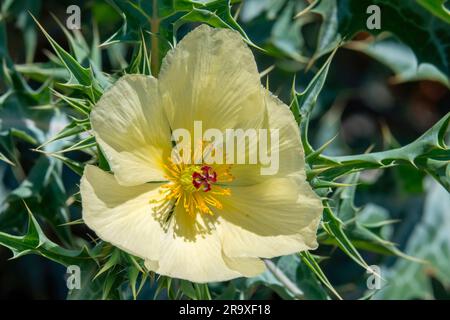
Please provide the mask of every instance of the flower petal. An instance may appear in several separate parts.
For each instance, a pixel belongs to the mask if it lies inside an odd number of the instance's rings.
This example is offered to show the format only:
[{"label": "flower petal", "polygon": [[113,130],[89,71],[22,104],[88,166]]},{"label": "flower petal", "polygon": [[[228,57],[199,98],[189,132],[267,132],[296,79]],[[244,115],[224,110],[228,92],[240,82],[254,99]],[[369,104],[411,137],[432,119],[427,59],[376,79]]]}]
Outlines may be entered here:
[{"label": "flower petal", "polygon": [[265,115],[259,75],[253,54],[243,41],[238,32],[225,29],[214,29],[202,24],[184,37],[179,43],[175,49],[168,53],[163,61],[159,78],[161,94],[164,98],[166,111],[172,129],[183,128],[192,131],[194,121],[202,121],[203,129],[213,128],[221,130],[229,128],[257,128],[262,124]]},{"label": "flower petal", "polygon": [[223,253],[223,258],[225,262],[229,268],[238,271],[242,275],[246,277],[253,277],[263,273],[266,269],[264,262],[258,258],[231,258],[227,256]]},{"label": "flower petal", "polygon": [[[268,112],[267,124],[266,126],[269,130],[267,136],[270,141],[274,141],[269,138],[270,132],[278,130],[278,145],[274,143],[270,143],[270,160],[269,164],[264,164],[259,161],[258,164],[237,164],[232,166],[231,172],[235,179],[231,185],[250,185],[260,183],[269,178],[283,177],[288,176],[297,175],[305,177],[304,167],[305,167],[303,146],[300,137],[299,128],[289,107],[266,89],[262,89],[264,93],[265,104]],[[265,168],[266,171],[262,174],[261,168]],[[254,149],[258,151],[261,145]],[[271,169],[268,167],[273,166]]]},{"label": "flower petal", "polygon": [[320,199],[311,189],[307,182],[298,177],[292,178],[274,178],[253,186],[238,186],[232,187],[231,196],[224,196],[220,199],[224,208],[216,211],[220,221],[217,228],[222,238],[224,253],[229,257],[258,257],[269,258],[317,248],[316,234],[322,213],[322,205]]},{"label": "flower petal", "polygon": [[126,186],[138,185],[150,181],[160,181],[165,180],[162,162],[169,157],[171,149],[170,130],[159,99],[156,79],[142,75],[128,75],[119,79],[101,98],[94,108],[91,114],[91,122],[94,133],[119,183]]},{"label": "flower petal", "polygon": [[175,211],[166,235],[162,241],[162,245],[158,263],[147,261],[146,266],[148,269],[167,276],[184,279],[194,282],[201,283],[227,280],[245,275],[255,275],[260,273],[265,270],[262,261],[258,259],[233,259],[222,256],[222,244],[211,222],[203,219],[200,214],[197,214],[198,219],[194,223],[193,218],[188,215],[181,205],[176,207]]},{"label": "flower petal", "polygon": [[84,222],[102,239],[132,254],[145,259],[157,260],[160,250],[160,244],[164,231],[154,215],[151,200],[160,198],[159,189],[160,184],[155,183],[132,187],[123,187],[116,182],[114,176],[94,166],[88,165],[85,169],[80,186],[80,190],[82,199],[83,217]]}]

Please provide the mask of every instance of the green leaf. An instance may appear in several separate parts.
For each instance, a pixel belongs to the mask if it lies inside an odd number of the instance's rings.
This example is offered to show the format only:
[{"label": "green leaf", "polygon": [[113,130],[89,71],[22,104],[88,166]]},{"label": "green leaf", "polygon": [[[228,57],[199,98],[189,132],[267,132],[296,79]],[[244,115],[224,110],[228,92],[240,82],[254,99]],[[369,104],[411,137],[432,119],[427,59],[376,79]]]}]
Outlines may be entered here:
[{"label": "green leaf", "polygon": [[84,67],[71,55],[58,44],[47,32],[39,23],[34,16],[32,16],[34,20],[45,36],[54,50],[60,60],[73,77],[66,86],[72,85],[72,87],[82,89],[94,101],[100,97],[101,93],[100,89],[98,85],[93,79],[92,74],[92,69]]},{"label": "green leaf", "polygon": [[231,14],[231,0],[216,0],[214,1],[210,1],[203,4],[199,2],[189,2],[193,5],[189,12],[183,16],[174,23],[174,34],[176,37],[176,32],[179,28],[179,27],[187,22],[201,22],[209,24],[214,27],[226,28],[238,31],[246,42],[250,45],[263,51],[265,51],[254,44],[241,27],[236,21]]},{"label": "green leaf", "polygon": [[365,269],[369,271],[369,266],[362,257],[344,230],[344,226],[343,222],[339,219],[330,207],[330,205],[325,200],[324,214],[323,218],[322,227],[331,238],[336,241],[336,243],[343,252],[359,265]]},{"label": "green leaf", "polygon": [[196,290],[193,283],[190,282],[185,280],[181,280],[180,283],[180,289],[183,294],[187,297],[193,300],[197,300],[198,299]]},{"label": "green leaf", "polygon": [[450,190],[450,178],[447,173],[449,169],[450,151],[446,145],[445,140],[448,130],[450,119],[450,112],[421,136],[411,143],[402,147],[385,151],[349,156],[327,156],[321,155],[317,160],[316,165],[310,173],[310,177],[317,175],[326,180],[332,180],[343,175],[368,169],[383,168],[399,165],[408,165],[423,170],[432,176],[446,188]]},{"label": "green leaf", "polygon": [[15,163],[18,163],[16,154],[15,153],[13,141],[11,131],[8,131],[4,132],[0,132],[0,160],[4,161],[10,165],[15,166]]},{"label": "green leaf", "polygon": [[189,22],[202,22],[218,28],[230,28],[230,26],[224,21],[214,12],[207,10],[208,9],[193,8],[191,11],[184,15],[180,18],[173,24],[174,34],[176,34],[179,28],[183,25]]},{"label": "green leaf", "polygon": [[214,297],[214,300],[233,300],[237,299],[237,295],[238,291],[236,287],[233,282],[234,281],[230,281],[223,291],[222,291],[220,295]]},{"label": "green leaf", "polygon": [[429,11],[434,15],[438,17],[448,24],[450,24],[450,12],[445,6],[445,2],[446,4],[447,0],[436,0],[432,1],[426,0],[416,0],[418,4],[419,4]]},{"label": "green leaf", "polygon": [[15,28],[20,30],[23,36],[23,42],[21,44],[25,50],[25,62],[31,62],[34,56],[37,44],[37,33],[29,13],[30,12],[34,15],[38,15],[41,9],[41,0],[16,0],[14,1],[3,1],[1,9],[1,15],[10,21],[13,17],[15,21]]},{"label": "green leaf", "polygon": [[61,161],[69,168],[79,176],[81,177],[83,175],[84,169],[84,165],[79,162],[66,157],[59,154],[51,154],[51,158],[52,157]]},{"label": "green leaf", "polygon": [[81,64],[82,64],[89,60],[90,56],[90,49],[85,40],[82,34],[77,30],[73,31],[74,35],[68,30],[66,28],[62,22],[58,18],[58,17],[53,14],[51,14],[53,18],[63,32],[67,40],[74,58]]},{"label": "green leaf", "polygon": [[[354,203],[356,190],[359,179],[359,174],[357,173],[348,176],[345,182],[348,186],[337,190],[333,195],[331,200],[335,207],[335,212],[337,212],[337,216],[342,222],[343,229],[355,248],[386,255],[393,255],[411,260],[418,260],[403,253],[390,241],[386,240],[390,234],[386,234],[386,228],[392,223],[387,212],[379,209],[383,208],[368,205],[361,209],[356,207]],[[320,239],[320,243],[331,244],[338,244],[334,239]],[[383,228],[384,230],[383,237],[381,232]]]},{"label": "green leaf", "polygon": [[[280,266],[270,261],[266,264],[269,268],[265,272],[258,276],[246,280],[246,287],[249,291],[256,286],[263,285],[273,290],[284,299],[303,299],[304,293],[297,286],[295,282],[297,263],[293,256],[284,256],[279,259]],[[290,284],[288,288],[286,282]]]},{"label": "green leaf", "polygon": [[[317,42],[315,50],[310,63],[311,64],[317,59],[324,54],[333,50],[342,40],[342,38],[339,33],[339,28],[338,9],[335,0],[330,0],[328,1],[316,1],[317,3],[315,6],[313,2],[310,12],[317,14],[321,16],[322,20],[317,38]],[[304,20],[302,19],[298,19],[299,21]]]},{"label": "green leaf", "polygon": [[338,48],[335,49],[330,55],[303,92],[296,94],[297,103],[299,108],[299,112],[302,119],[308,118],[311,114],[316,103],[319,95],[322,90],[326,80],[328,74],[329,68],[333,59],[334,55]]},{"label": "green leaf", "polygon": [[83,67],[66,51],[53,39],[36,19],[32,16],[36,23],[43,33],[51,45],[57,55],[61,61],[67,69],[72,74],[79,84],[86,86],[91,86],[91,79],[89,69]]},{"label": "green leaf", "polygon": [[[432,64],[444,74],[450,74],[450,40],[449,25],[440,19],[430,14],[420,5],[415,1],[403,0],[394,2],[387,0],[342,0],[338,2],[339,18],[339,29],[341,34],[345,37],[350,37],[358,31],[367,31],[377,34],[388,31],[394,34],[404,43],[414,51],[418,59],[419,64],[424,62]],[[369,5],[378,5],[381,10],[381,30],[367,30],[366,25],[366,21],[368,17],[366,10]]]},{"label": "green leaf", "polygon": [[303,263],[312,271],[321,282],[324,285],[339,299],[342,300],[342,298],[335,289],[330,282],[324,273],[315,259],[308,251],[304,251],[299,254]]},{"label": "green leaf", "polygon": [[142,282],[140,287],[138,289],[137,286],[137,281],[140,274],[140,270],[134,266],[130,266],[129,268],[128,266],[128,274],[129,284],[132,291],[133,299],[136,300],[142,286],[143,282]]},{"label": "green leaf", "polygon": [[64,248],[49,240],[45,235],[31,212],[27,207],[29,215],[28,229],[25,235],[21,236],[17,236],[1,232],[0,233],[0,245],[4,246],[10,249],[13,254],[13,259],[27,254],[37,254],[56,262],[66,266],[80,264],[89,260],[92,259],[86,250],[87,249],[73,250]]},{"label": "green leaf", "polygon": [[99,278],[93,281],[93,278],[98,271],[98,264],[90,262],[80,265],[81,277],[80,289],[73,289],[68,292],[67,296],[67,300],[93,300],[102,298],[103,290],[103,284],[104,278]]},{"label": "green leaf", "polygon": [[300,124],[301,138],[306,157],[313,155],[314,151],[308,139],[308,130],[309,120],[319,95],[322,90],[326,80],[331,62],[332,62],[334,55],[338,48],[336,48],[330,55],[318,72],[317,72],[304,91],[298,94],[295,89],[295,78],[292,87],[292,100],[290,106],[290,108],[296,120]]},{"label": "green leaf", "polygon": [[289,2],[278,18],[273,27],[271,33],[271,39],[274,46],[276,47],[289,57],[302,63],[308,63],[308,58],[300,54],[301,49],[304,45],[301,33],[301,29],[303,25],[303,20],[297,20],[293,21],[292,22],[295,4],[294,2]]},{"label": "green leaf", "polygon": [[94,280],[102,274],[107,271],[108,271],[115,266],[120,264],[121,260],[121,252],[119,249],[113,248],[111,253],[109,257],[107,259],[106,263],[103,264],[101,268],[95,276],[94,276],[93,280]]},{"label": "green leaf", "polygon": [[59,140],[77,135],[81,133],[90,129],[90,123],[88,119],[81,121],[76,121],[74,120],[71,122],[59,132],[48,140],[42,144],[36,149],[39,150],[45,147],[50,144]]},{"label": "green leaf", "polygon": [[348,43],[345,47],[362,52],[384,64],[394,72],[393,83],[399,83],[424,80],[437,81],[450,88],[449,77],[433,65],[429,63],[423,63],[419,64],[417,57],[412,49],[392,36],[380,36],[372,42],[365,42],[357,41]]},{"label": "green leaf", "polygon": [[319,299],[324,300],[328,298],[328,296],[322,287],[314,274],[307,266],[302,263],[297,255],[292,255],[279,258],[276,264],[269,260],[266,261],[267,271],[260,275],[246,280],[247,291],[258,285],[263,285],[273,290],[284,299]]},{"label": "green leaf", "polygon": [[[49,158],[35,154],[38,157],[32,161],[25,172],[22,163],[18,162],[12,170],[16,181],[9,181],[11,188],[6,189],[2,199],[2,210],[0,216],[0,221],[3,230],[9,230],[13,228],[20,228],[26,223],[25,216],[25,211],[21,200],[25,199],[39,217],[44,219],[46,223],[52,227],[54,233],[64,245],[72,245],[72,238],[68,228],[59,226],[69,221],[68,210],[66,202],[68,197],[62,179],[62,164]],[[16,130],[10,130],[11,134],[26,141],[37,142],[22,131]],[[50,123],[50,133],[55,125],[55,117],[52,117]],[[56,122],[62,120],[57,117]]]},{"label": "green leaf", "polygon": [[1,151],[0,154],[0,160],[5,162],[10,165],[14,166],[14,162],[13,162],[6,157]]},{"label": "green leaf", "polygon": [[15,69],[20,73],[32,79],[40,82],[44,82],[49,79],[52,79],[62,81],[69,81],[70,77],[70,74],[66,68],[58,67],[51,63],[32,63],[28,64],[15,64]]},{"label": "green leaf", "polygon": [[[405,0],[394,1],[384,0],[316,0],[312,5],[298,15],[299,20],[309,20],[311,13],[320,15],[322,20],[315,50],[312,61],[332,50],[338,42],[350,40],[359,31],[371,33],[375,35],[385,32],[393,34],[402,41],[404,45],[412,49],[416,56],[418,65],[425,63],[433,65],[441,74],[446,75],[450,74],[449,55],[450,50],[449,15],[441,0],[434,1],[422,0],[417,1]],[[380,7],[381,17],[381,29],[368,29],[366,23],[369,16],[366,9],[371,5],[376,5]]]},{"label": "green leaf", "polygon": [[450,234],[448,231],[450,228],[450,194],[441,186],[433,181],[429,181],[428,190],[421,220],[416,226],[409,238],[406,248],[406,253],[429,262],[425,264],[416,263],[401,259],[394,264],[392,268],[387,268],[383,270],[383,277],[387,279],[387,284],[382,290],[377,293],[376,297],[384,299],[433,299],[433,293],[431,281],[431,277],[438,279],[446,286],[450,286],[450,270],[448,266],[450,263]]},{"label": "green leaf", "polygon": [[145,34],[141,30],[141,38],[139,42],[137,47],[135,47],[135,52],[130,63],[129,67],[127,68],[129,73],[137,73],[142,74],[151,75],[151,66],[148,49],[147,47]]},{"label": "green leaf", "polygon": [[57,153],[59,153],[59,154],[68,152],[73,151],[77,151],[86,149],[90,149],[96,146],[95,137],[93,136],[89,136],[85,138],[80,140],[73,144],[63,149],[51,152],[50,155]]}]

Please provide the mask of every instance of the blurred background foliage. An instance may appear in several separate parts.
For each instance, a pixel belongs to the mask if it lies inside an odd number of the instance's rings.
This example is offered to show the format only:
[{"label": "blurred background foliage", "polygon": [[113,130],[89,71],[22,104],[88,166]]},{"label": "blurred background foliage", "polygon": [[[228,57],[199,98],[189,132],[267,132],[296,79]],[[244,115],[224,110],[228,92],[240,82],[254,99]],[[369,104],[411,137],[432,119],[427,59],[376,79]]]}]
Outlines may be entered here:
[{"label": "blurred background foliage", "polygon": [[[450,153],[447,146],[450,103],[450,14],[446,0],[232,0],[201,1],[179,0],[139,1],[112,0],[80,1],[1,0],[0,13],[0,298],[79,299],[298,299],[448,299],[450,295]],[[202,285],[146,273],[140,260],[102,242],[82,222],[78,184],[85,162],[96,163],[106,170],[108,166],[89,131],[89,112],[104,90],[125,73],[155,74],[160,61],[175,43],[199,23],[238,30],[252,48],[264,83],[291,108],[300,125],[308,164],[308,179],[324,200],[324,219],[318,234],[319,250],[267,261],[268,271],[254,278]],[[82,290],[67,291],[65,266],[77,264],[82,268]],[[81,30],[66,30],[67,7],[74,4],[81,8]],[[381,10],[381,30],[367,30],[368,6],[377,4]],[[380,266],[382,290],[371,290],[366,284],[375,276],[369,272],[372,265]],[[151,21],[160,23],[157,30]]]}]

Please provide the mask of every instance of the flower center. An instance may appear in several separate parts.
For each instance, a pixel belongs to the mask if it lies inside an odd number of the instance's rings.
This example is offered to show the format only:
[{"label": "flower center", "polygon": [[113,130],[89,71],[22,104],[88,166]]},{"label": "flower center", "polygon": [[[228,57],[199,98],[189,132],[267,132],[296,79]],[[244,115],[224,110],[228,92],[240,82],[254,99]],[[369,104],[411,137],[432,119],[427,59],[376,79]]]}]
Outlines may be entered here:
[{"label": "flower center", "polygon": [[170,181],[161,187],[161,192],[165,194],[159,206],[154,209],[159,210],[170,211],[169,208],[173,211],[174,206],[182,204],[186,211],[191,217],[195,217],[197,213],[208,214],[213,215],[212,208],[221,209],[223,206],[219,200],[221,196],[227,196],[231,194],[230,189],[219,186],[222,183],[234,180],[230,173],[230,165],[210,165],[178,164],[169,159],[165,166],[167,174],[166,178]]},{"label": "flower center", "polygon": [[192,174],[192,183],[196,189],[200,189],[200,188],[205,192],[207,192],[211,190],[211,184],[216,183],[217,181],[217,174],[215,170],[214,172],[210,166],[203,166],[201,167],[201,171],[200,173],[196,171]]}]

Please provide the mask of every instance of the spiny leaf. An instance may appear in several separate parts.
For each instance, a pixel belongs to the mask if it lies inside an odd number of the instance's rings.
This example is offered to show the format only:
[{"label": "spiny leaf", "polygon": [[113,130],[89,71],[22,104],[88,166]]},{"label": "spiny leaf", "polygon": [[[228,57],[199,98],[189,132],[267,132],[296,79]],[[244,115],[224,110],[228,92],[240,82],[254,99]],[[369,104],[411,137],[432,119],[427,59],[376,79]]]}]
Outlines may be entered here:
[{"label": "spiny leaf", "polygon": [[304,91],[298,94],[295,89],[295,77],[293,83],[291,92],[292,98],[290,108],[293,113],[296,120],[300,124],[301,137],[306,157],[314,153],[314,150],[308,139],[308,132],[309,120],[314,107],[327,77],[328,71],[334,55],[338,48],[336,48],[330,55],[321,68],[310,82]]},{"label": "spiny leaf", "polygon": [[89,260],[92,260],[86,249],[76,250],[66,249],[49,240],[45,235],[28,207],[25,205],[29,214],[28,230],[24,236],[19,236],[11,235],[0,231],[0,244],[10,249],[13,253],[13,259],[27,254],[38,254],[65,266],[80,264]]},{"label": "spiny leaf", "polygon": [[450,258],[450,235],[448,231],[450,227],[450,197],[447,191],[431,179],[427,185],[427,192],[424,205],[424,212],[420,219],[420,223],[416,224],[407,242],[405,250],[407,254],[415,256],[426,261],[426,264],[421,264],[402,259],[397,260],[392,266],[387,267],[383,270],[389,284],[376,292],[376,299],[429,299],[438,298],[433,296],[432,278],[438,279],[445,286],[450,285],[450,270],[448,267],[448,262]]},{"label": "spiny leaf", "polygon": [[68,86],[72,84],[75,88],[75,84],[79,84],[78,88],[83,90],[90,97],[95,101],[97,99],[101,96],[101,92],[98,86],[95,81],[93,81],[91,69],[83,67],[80,63],[58,44],[46,31],[33,15],[31,15],[34,20],[45,36],[51,45],[58,57],[66,68],[71,74],[76,83],[71,83],[67,84]]},{"label": "spiny leaf", "polygon": [[[337,212],[337,216],[342,222],[346,234],[356,248],[367,250],[373,252],[389,255],[393,255],[413,261],[420,262],[420,260],[409,256],[400,251],[393,243],[380,237],[379,235],[374,232],[374,228],[378,228],[392,221],[382,221],[383,223],[379,222],[378,225],[372,225],[370,229],[368,225],[360,223],[359,218],[360,209],[356,207],[354,202],[356,189],[359,178],[359,173],[354,173],[356,174],[349,175],[344,182],[350,184],[350,186],[346,188],[338,189],[330,200],[335,204],[335,212]],[[323,243],[333,244],[336,241],[326,241],[331,239],[319,240]]]},{"label": "spiny leaf", "polygon": [[52,93],[66,103],[76,111],[83,115],[89,115],[90,111],[92,107],[92,104],[84,99],[70,97],[59,92],[55,90],[51,89]]},{"label": "spiny leaf", "polygon": [[395,84],[413,81],[427,80],[440,82],[448,88],[450,88],[449,77],[433,65],[428,63],[419,63],[419,62],[412,48],[403,43],[393,36],[387,36],[382,34],[371,42],[354,41],[346,44],[346,48],[362,52],[385,65],[394,72],[394,76],[389,79],[391,83]]},{"label": "spiny leaf", "polygon": [[63,129],[57,134],[36,148],[36,151],[42,149],[49,144],[56,141],[69,137],[74,136],[88,130],[90,125],[88,120],[81,122],[72,121],[71,123],[70,123]]},{"label": "spiny leaf", "polygon": [[14,162],[13,162],[6,157],[1,151],[0,154],[0,160],[3,161],[12,166],[15,166]]},{"label": "spiny leaf", "polygon": [[83,139],[82,139],[70,146],[61,150],[55,151],[50,154],[59,154],[68,152],[73,151],[82,150],[92,148],[96,146],[95,138],[92,136],[90,136]]},{"label": "spiny leaf", "polygon": [[34,20],[49,42],[57,55],[66,68],[67,68],[78,82],[80,84],[85,86],[89,86],[92,84],[91,81],[89,69],[83,67],[66,51],[51,37],[43,27],[37,20],[33,15],[31,15]]},{"label": "spiny leaf", "polygon": [[341,220],[337,218],[327,202],[325,202],[324,211],[324,216],[323,220],[322,225],[324,229],[332,238],[336,240],[337,244],[343,252],[347,254],[354,261],[365,269],[369,271],[369,267],[346,234],[343,229],[343,224]]},{"label": "spiny leaf", "polygon": [[[413,1],[403,0],[399,1],[379,0],[316,0],[312,11],[322,15],[324,24],[332,24],[327,28],[327,36],[321,38],[318,42],[322,49],[318,54],[324,54],[330,51],[334,44],[342,40],[349,40],[358,32],[369,32],[375,35],[387,32],[395,34],[399,39],[413,50],[418,60],[418,64],[429,63],[435,66],[446,76],[450,73],[449,55],[450,39],[448,31],[448,24],[449,16],[448,11],[443,8],[441,1]],[[368,29],[366,23],[368,16],[366,10],[371,5],[379,6],[381,13],[381,28]]]},{"label": "spiny leaf", "polygon": [[83,175],[84,169],[84,165],[76,161],[59,154],[50,154],[50,156],[57,159],[61,161],[69,168],[78,175],[81,176]]},{"label": "spiny leaf", "polygon": [[107,261],[98,272],[94,277],[93,280],[94,280],[98,277],[105,272],[109,270],[120,263],[121,255],[121,251],[117,249],[113,249],[111,254]]},{"label": "spiny leaf", "polygon": [[[421,136],[411,143],[402,147],[385,151],[349,156],[328,156],[320,155],[314,168],[320,169],[319,176],[323,179],[328,180],[332,180],[340,176],[350,173],[368,169],[384,168],[401,164],[411,166],[429,172],[446,188],[450,191],[450,178],[444,174],[448,170],[450,155],[450,151],[445,143],[445,137],[448,130],[450,119],[450,112]],[[443,175],[439,170],[445,170]]]},{"label": "spiny leaf", "polygon": [[446,4],[447,0],[437,0],[433,1],[421,0],[416,0],[418,4],[419,4],[425,8],[433,14],[438,17],[444,21],[448,24],[450,24],[450,14],[449,10],[445,7],[445,2]]},{"label": "spiny leaf", "polygon": [[231,7],[230,0],[215,0],[203,4],[198,2],[191,2],[193,6],[185,15],[180,18],[173,24],[174,28],[173,34],[176,35],[178,29],[184,24],[188,22],[201,22],[206,23],[214,27],[231,29],[239,32],[248,44],[262,51],[266,51],[253,43],[250,39],[240,25],[236,21],[231,14]]},{"label": "spiny leaf", "polygon": [[306,251],[299,253],[299,254],[302,260],[314,273],[323,284],[339,299],[342,300],[342,298],[331,284],[328,279],[325,275],[313,256],[307,251]]},{"label": "spiny leaf", "polygon": [[300,110],[300,114],[302,118],[309,117],[317,101],[318,96],[320,93],[323,87],[328,74],[329,68],[331,64],[333,58],[338,48],[337,46],[329,56],[326,61],[308,85],[306,89],[302,92],[297,94],[298,103]]}]

